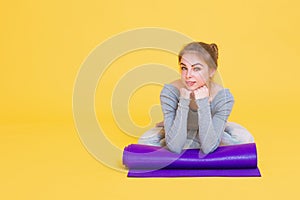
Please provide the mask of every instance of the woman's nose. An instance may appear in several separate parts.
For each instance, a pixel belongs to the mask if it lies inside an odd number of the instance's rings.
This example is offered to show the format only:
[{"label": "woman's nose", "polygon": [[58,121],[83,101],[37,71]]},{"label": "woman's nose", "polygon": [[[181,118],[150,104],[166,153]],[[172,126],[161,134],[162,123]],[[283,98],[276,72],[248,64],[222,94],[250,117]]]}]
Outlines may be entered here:
[{"label": "woman's nose", "polygon": [[186,77],[186,78],[190,78],[191,76],[191,70],[187,70]]}]

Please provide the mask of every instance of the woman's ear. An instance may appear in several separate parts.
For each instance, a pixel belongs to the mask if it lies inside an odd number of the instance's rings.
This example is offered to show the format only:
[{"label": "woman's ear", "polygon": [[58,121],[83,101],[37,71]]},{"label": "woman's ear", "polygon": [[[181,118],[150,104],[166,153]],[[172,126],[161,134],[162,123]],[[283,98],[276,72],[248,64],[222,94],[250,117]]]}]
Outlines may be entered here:
[{"label": "woman's ear", "polygon": [[216,69],[211,69],[210,72],[209,76],[211,79],[214,75],[216,71]]}]

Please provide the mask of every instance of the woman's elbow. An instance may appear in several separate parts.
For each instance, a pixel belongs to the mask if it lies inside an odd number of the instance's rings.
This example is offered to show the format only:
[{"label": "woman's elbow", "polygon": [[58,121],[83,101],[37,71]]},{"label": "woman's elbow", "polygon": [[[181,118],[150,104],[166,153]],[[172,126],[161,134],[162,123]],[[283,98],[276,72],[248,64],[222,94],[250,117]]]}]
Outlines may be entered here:
[{"label": "woman's elbow", "polygon": [[208,154],[213,152],[217,149],[218,145],[214,145],[216,146],[203,146],[201,149],[201,150],[204,154]]}]

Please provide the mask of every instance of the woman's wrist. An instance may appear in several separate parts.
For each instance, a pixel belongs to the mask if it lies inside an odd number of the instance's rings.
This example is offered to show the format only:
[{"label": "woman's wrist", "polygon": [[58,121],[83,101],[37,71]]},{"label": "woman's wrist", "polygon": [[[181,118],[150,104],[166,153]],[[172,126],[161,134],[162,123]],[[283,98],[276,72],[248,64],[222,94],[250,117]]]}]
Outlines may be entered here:
[{"label": "woman's wrist", "polygon": [[178,105],[183,108],[188,109],[189,109],[190,99],[187,99],[183,97],[179,97],[179,101]]},{"label": "woman's wrist", "polygon": [[196,99],[195,101],[198,107],[198,110],[200,110],[204,108],[209,106],[209,97],[204,97],[206,98]]}]

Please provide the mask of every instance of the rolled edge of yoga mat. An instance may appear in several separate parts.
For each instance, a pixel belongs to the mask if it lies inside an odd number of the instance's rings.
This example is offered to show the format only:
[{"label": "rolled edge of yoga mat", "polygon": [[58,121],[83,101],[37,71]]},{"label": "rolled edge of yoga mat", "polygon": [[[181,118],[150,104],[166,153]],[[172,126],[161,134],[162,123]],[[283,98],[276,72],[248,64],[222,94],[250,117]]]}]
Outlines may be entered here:
[{"label": "rolled edge of yoga mat", "polygon": [[254,168],[252,169],[163,169],[152,171],[151,171],[136,169],[129,170],[128,175],[126,176],[131,177],[143,178],[160,177],[262,177],[258,168]]},{"label": "rolled edge of yoga mat", "polygon": [[154,171],[160,169],[250,169],[257,168],[257,154],[256,147],[255,143],[251,143],[247,144],[244,144],[228,146],[221,146],[215,151],[211,153],[206,155],[202,153],[199,149],[189,149],[185,150],[180,154],[173,153],[168,150],[164,148],[153,146],[136,144],[132,144],[126,147],[125,148],[123,154],[123,164],[130,169],[149,169],[149,172]]}]

